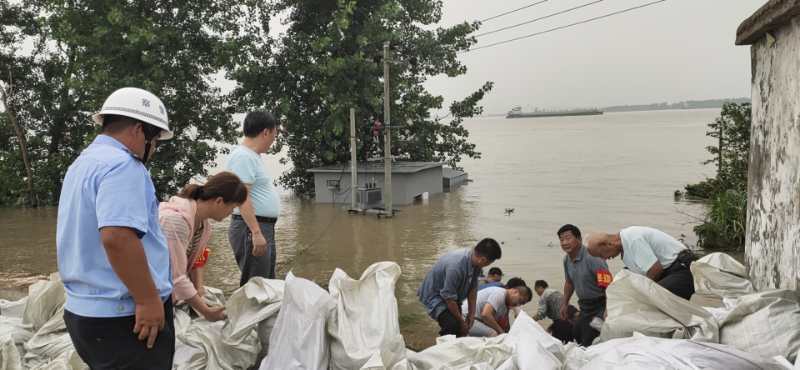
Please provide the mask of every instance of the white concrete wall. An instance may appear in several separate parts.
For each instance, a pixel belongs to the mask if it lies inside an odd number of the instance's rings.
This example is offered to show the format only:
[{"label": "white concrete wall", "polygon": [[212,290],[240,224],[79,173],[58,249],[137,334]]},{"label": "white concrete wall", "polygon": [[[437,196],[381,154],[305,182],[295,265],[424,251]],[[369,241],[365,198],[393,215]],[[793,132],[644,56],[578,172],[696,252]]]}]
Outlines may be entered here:
[{"label": "white concrete wall", "polygon": [[790,23],[773,32],[774,45],[765,36],[751,47],[753,68],[752,93],[752,117],[751,154],[748,178],[749,184],[746,247],[746,261],[749,266],[750,277],[758,288],[781,288],[798,289],[800,277],[800,17],[795,17]]}]

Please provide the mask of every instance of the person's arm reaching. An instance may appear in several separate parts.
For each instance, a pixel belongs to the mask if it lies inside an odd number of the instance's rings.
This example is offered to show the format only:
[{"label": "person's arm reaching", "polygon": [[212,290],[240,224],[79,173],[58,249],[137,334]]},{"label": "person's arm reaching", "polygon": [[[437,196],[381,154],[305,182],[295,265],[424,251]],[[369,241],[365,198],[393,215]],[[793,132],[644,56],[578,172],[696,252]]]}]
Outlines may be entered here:
[{"label": "person's arm reaching", "polygon": [[129,291],[135,303],[135,323],[133,332],[138,335],[138,340],[147,340],[147,347],[152,348],[160,330],[164,328],[165,322],[164,303],[161,299],[152,278],[142,244],[135,230],[125,227],[110,227],[101,227],[100,232],[101,241],[113,270]]},{"label": "person's arm reaching", "polygon": [[264,256],[267,252],[267,242],[258,223],[253,205],[251,199],[251,185],[246,185],[248,192],[248,196],[243,204],[239,207],[241,216],[251,232],[253,244],[252,256]]},{"label": "person's arm reaching", "polygon": [[468,310],[466,323],[466,329],[463,335],[467,335],[468,332],[471,328],[473,324],[475,319],[476,305],[477,289],[474,287],[469,291],[467,300],[468,304]]},{"label": "person's arm reaching", "polygon": [[571,298],[574,291],[574,287],[570,279],[566,279],[564,286],[564,290],[563,299],[561,303],[560,311],[560,315],[562,320],[567,320],[568,318],[567,309]]},{"label": "person's arm reaching", "polygon": [[[463,275],[456,268],[447,268],[445,271],[444,284],[439,294],[446,303],[448,311],[459,321],[461,334],[465,336],[469,329],[467,325],[467,320],[465,320],[461,311],[458,293],[459,285],[464,283],[463,280]],[[474,300],[469,307],[468,305],[468,311],[474,316]]]},{"label": "person's arm reaching", "polygon": [[494,317],[495,313],[495,309],[491,306],[493,305],[487,303],[481,310],[481,321],[485,324],[491,328],[499,335],[505,332]]},{"label": "person's arm reaching", "polygon": [[646,273],[647,277],[654,281],[658,281],[661,277],[663,272],[663,269],[660,263],[661,262],[656,261],[648,270]]}]

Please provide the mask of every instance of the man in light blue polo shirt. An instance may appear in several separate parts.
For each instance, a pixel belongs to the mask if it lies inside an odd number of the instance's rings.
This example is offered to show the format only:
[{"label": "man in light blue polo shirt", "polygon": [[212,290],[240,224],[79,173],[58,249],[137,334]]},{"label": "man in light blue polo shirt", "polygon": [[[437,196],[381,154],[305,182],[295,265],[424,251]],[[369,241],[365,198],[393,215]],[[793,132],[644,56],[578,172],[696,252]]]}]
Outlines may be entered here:
[{"label": "man in light blue polo shirt", "polygon": [[605,234],[593,237],[589,244],[589,253],[595,256],[607,259],[621,255],[625,266],[632,272],[649,278],[679,297],[689,300],[694,293],[694,282],[690,267],[694,259],[693,253],[683,243],[671,236],[654,228],[638,226],[632,226],[622,229],[616,234]]},{"label": "man in light blue polo shirt", "polygon": [[156,141],[171,138],[166,110],[159,98],[143,89],[124,88],[111,93],[101,111],[93,117],[96,123],[102,125],[102,131],[71,165],[65,176],[59,201],[57,225],[57,251],[59,272],[67,293],[64,316],[66,327],[78,354],[93,369],[171,369],[175,342],[171,298],[172,286],[168,246],[158,223],[158,204],[154,187],[145,163],[154,151]]},{"label": "man in light blue polo shirt", "polygon": [[244,137],[242,143],[232,151],[226,168],[237,175],[248,188],[249,195],[246,201],[232,215],[229,231],[229,240],[236,260],[241,272],[240,286],[246,284],[251,277],[257,276],[271,279],[275,279],[275,268],[277,255],[275,235],[275,227],[280,211],[280,200],[279,195],[273,184],[273,179],[266,171],[260,155],[267,152],[275,141],[281,125],[271,113],[255,111],[247,114],[243,124]]}]

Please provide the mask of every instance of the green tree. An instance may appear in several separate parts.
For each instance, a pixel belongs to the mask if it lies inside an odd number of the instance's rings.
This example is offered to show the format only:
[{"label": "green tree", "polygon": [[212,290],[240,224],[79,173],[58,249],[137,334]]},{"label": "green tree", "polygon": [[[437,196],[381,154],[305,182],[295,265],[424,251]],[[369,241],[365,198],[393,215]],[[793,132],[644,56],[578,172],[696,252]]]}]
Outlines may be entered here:
[{"label": "green tree", "polygon": [[[238,51],[269,31],[260,12],[267,7],[257,0],[142,1],[124,2],[109,0],[74,1],[32,0],[23,4],[33,15],[29,33],[14,40],[14,45],[32,44],[32,51],[21,57],[5,58],[13,62],[0,65],[0,82],[10,69],[19,82],[15,98],[19,121],[25,126],[38,186],[34,190],[45,203],[56,203],[66,168],[97,133],[90,121],[91,113],[98,110],[107,96],[118,87],[131,86],[147,89],[162,98],[169,112],[170,124],[176,135],[173,140],[160,143],[156,157],[150,166],[160,196],[174,193],[194,175],[205,173],[205,167],[217,157],[221,150],[217,144],[235,142],[236,128],[228,100],[214,84],[213,75],[225,68],[232,68],[248,58]],[[23,30],[13,14],[19,10],[5,0],[0,11],[1,30]],[[5,166],[14,172],[3,175],[20,175],[20,166]]]},{"label": "green tree", "polygon": [[686,193],[691,196],[704,199],[711,199],[717,194],[733,188],[739,191],[746,191],[747,179],[747,166],[749,159],[749,153],[751,122],[751,108],[750,103],[725,103],[722,108],[720,116],[708,125],[707,136],[715,139],[715,145],[706,146],[706,150],[713,156],[703,164],[714,164],[717,168],[716,177],[707,179],[697,184],[686,185]]},{"label": "green tree", "polygon": [[468,141],[468,132],[461,124],[463,119],[482,113],[478,103],[493,86],[489,81],[463,100],[451,102],[449,119],[433,119],[429,112],[443,107],[443,98],[425,91],[423,84],[429,77],[443,74],[452,77],[466,73],[466,68],[456,56],[476,42],[470,35],[479,27],[478,23],[464,23],[442,28],[429,27],[441,19],[441,0],[279,0],[274,3],[271,13],[285,15],[288,28],[277,40],[265,42],[257,49],[270,51],[271,59],[256,58],[251,65],[236,67],[229,76],[240,84],[234,95],[241,110],[268,109],[278,113],[287,131],[279,143],[288,145],[288,157],[294,167],[280,178],[280,182],[304,197],[313,195],[313,177],[306,171],[311,167],[348,161],[349,109],[355,107],[357,116],[358,156],[361,161],[383,152],[373,141],[370,130],[373,118],[383,121],[383,43],[388,42],[391,47],[391,111],[392,153],[397,159],[419,161],[443,161],[455,167],[463,156],[480,157],[474,145]]},{"label": "green tree", "polygon": [[707,136],[716,139],[716,145],[708,146],[707,150],[713,157],[704,163],[717,165],[717,175],[698,184],[686,185],[687,194],[710,200],[709,208],[703,223],[693,228],[698,237],[698,245],[707,249],[740,249],[744,247],[747,201],[747,176],[749,157],[751,126],[751,104],[725,103],[722,108],[720,116],[713,122],[708,124]]}]

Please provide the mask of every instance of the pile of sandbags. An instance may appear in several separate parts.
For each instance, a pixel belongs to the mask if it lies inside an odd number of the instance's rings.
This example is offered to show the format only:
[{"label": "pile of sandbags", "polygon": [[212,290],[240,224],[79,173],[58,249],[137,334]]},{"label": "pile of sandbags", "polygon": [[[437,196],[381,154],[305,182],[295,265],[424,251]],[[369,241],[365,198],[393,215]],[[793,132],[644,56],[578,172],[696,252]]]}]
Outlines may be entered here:
[{"label": "pile of sandbags", "polygon": [[379,262],[368,267],[358,280],[352,279],[342,270],[336,269],[329,282],[329,292],[308,280],[289,275],[286,280],[285,294],[270,339],[270,349],[266,358],[262,361],[260,369],[402,369],[407,365],[405,343],[400,332],[395,285],[401,273],[399,266],[392,262]]},{"label": "pile of sandbags", "polygon": [[[255,278],[234,293],[227,301],[220,290],[210,287],[205,288],[205,299],[210,304],[225,305],[229,320],[212,323],[201,318],[191,319],[187,307],[175,309],[176,348],[174,369],[248,369],[257,364],[259,355],[263,351],[259,336],[269,337],[270,326],[262,324],[275,319],[283,297],[283,281]],[[63,320],[65,297],[65,290],[57,274],[52,274],[48,280],[39,281],[29,287],[29,295],[18,301],[12,302],[0,300],[0,370],[37,369],[82,370],[88,369],[75,351]]]},{"label": "pile of sandbags", "polygon": [[[471,338],[439,337],[436,345],[419,352],[407,350],[400,334],[395,286],[401,274],[399,266],[391,262],[380,262],[368,267],[357,280],[337,269],[330,278],[329,292],[311,281],[288,274],[286,281],[255,278],[227,298],[217,289],[206,287],[206,301],[226,306],[228,320],[212,323],[200,318],[192,319],[186,306],[175,310],[176,346],[174,369],[250,369],[260,364],[260,370],[282,369],[435,370],[512,370],[675,369],[788,370],[793,368],[789,361],[797,361],[794,370],[800,370],[800,304],[796,293],[784,290],[756,292],[745,276],[743,267],[727,255],[713,254],[693,263],[697,293],[721,298],[724,307],[708,308],[676,297],[645,277],[622,270],[608,289],[608,315],[596,344],[586,349],[573,344],[563,345],[524,312],[515,319],[509,333],[491,338]],[[0,301],[0,370],[35,369],[83,370],[87,368],[74,351],[63,322],[64,288],[55,275],[31,286],[28,297],[16,302]]]},{"label": "pile of sandbags", "polygon": [[614,281],[607,289],[608,303],[608,316],[595,343],[601,343],[617,338],[626,338],[638,333],[651,337],[691,339],[701,342],[718,343],[746,352],[770,358],[777,357],[800,362],[796,359],[800,346],[800,299],[796,292],[787,290],[773,290],[757,292],[746,278],[744,267],[728,255],[721,253],[713,253],[693,263],[691,267],[694,277],[697,294],[719,297],[724,307],[706,307],[681,299],[646,277],[624,270],[616,275]]}]

